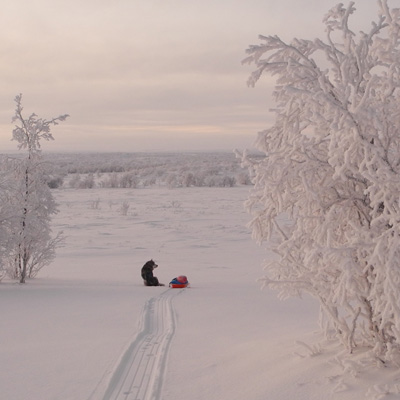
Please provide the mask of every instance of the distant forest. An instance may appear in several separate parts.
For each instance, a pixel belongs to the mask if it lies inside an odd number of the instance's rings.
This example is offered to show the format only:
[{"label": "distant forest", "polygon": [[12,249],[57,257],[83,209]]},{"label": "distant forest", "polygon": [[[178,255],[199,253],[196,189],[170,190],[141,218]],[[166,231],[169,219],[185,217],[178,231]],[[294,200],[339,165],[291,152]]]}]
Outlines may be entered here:
[{"label": "distant forest", "polygon": [[49,188],[82,188],[86,189],[95,188],[141,188],[155,186],[162,186],[171,188],[188,187],[231,187],[239,185],[251,185],[251,180],[248,170],[241,167],[241,161],[232,153],[222,153],[215,152],[211,153],[56,153],[43,154],[43,159],[46,165],[46,170]]}]

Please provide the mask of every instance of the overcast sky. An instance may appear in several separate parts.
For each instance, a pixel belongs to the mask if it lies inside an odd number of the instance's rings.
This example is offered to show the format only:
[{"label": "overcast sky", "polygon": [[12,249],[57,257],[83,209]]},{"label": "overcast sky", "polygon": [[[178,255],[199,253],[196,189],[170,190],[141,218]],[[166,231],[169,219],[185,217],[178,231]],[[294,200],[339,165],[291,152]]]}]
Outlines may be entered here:
[{"label": "overcast sky", "polygon": [[[265,77],[255,89],[247,88],[246,81],[253,67],[241,65],[247,46],[259,43],[258,34],[276,34],[287,40],[297,37],[311,39],[323,36],[324,27],[321,21],[326,11],[339,2],[334,0],[30,0],[3,0],[0,18],[0,48],[1,52],[0,77],[2,81],[0,96],[0,153],[16,149],[16,142],[11,141],[13,126],[11,122],[15,107],[14,97],[21,92],[26,116],[33,112],[46,119],[67,113],[71,117],[53,129],[54,143],[43,143],[43,149],[53,151],[125,151],[226,150],[252,148],[257,132],[268,127],[274,120],[269,112],[273,80]],[[375,0],[356,0],[357,14],[367,30],[378,9]]]}]

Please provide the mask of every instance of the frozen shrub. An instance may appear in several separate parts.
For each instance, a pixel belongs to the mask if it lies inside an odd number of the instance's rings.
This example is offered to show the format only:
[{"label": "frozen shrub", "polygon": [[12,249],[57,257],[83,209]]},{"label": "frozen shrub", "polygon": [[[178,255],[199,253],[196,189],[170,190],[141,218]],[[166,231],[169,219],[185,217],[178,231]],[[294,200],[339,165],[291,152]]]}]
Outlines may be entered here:
[{"label": "frozen shrub", "polygon": [[119,184],[118,186],[122,188],[136,188],[138,184],[138,180],[136,174],[132,172],[126,172],[122,174],[119,180]]},{"label": "frozen shrub", "polygon": [[90,202],[90,208],[92,209],[96,209],[96,210],[100,209],[100,205],[101,201],[99,198]]},{"label": "frozen shrub", "polygon": [[91,173],[84,176],[84,177],[79,183],[79,188],[84,189],[91,189],[95,187],[95,182],[94,175]]},{"label": "frozen shrub", "polygon": [[[265,72],[278,78],[274,94],[276,102],[274,125],[259,134],[257,144],[264,157],[243,157],[254,176],[254,188],[246,205],[253,218],[251,222],[254,236],[259,242],[267,241],[279,257],[266,265],[265,285],[277,289],[282,297],[295,296],[305,292],[318,299],[327,322],[326,333],[333,332],[350,353],[357,345],[368,346],[377,360],[400,363],[400,162],[400,14],[398,9],[390,9],[387,0],[380,0],[377,19],[368,32],[356,35],[349,27],[349,20],[355,9],[352,1],[346,9],[342,3],[331,9],[325,17],[327,39],[282,41],[278,36],[260,36],[261,44],[250,46],[246,63],[254,63],[256,67],[248,82],[253,86]],[[289,216],[291,224],[282,222],[282,215]]]},{"label": "frozen shrub", "polygon": [[79,174],[73,174],[73,175],[69,181],[69,187],[74,188],[79,188],[80,186],[81,178]]},{"label": "frozen shrub", "polygon": [[222,187],[231,187],[235,186],[236,182],[235,178],[230,176],[224,176],[222,179]]},{"label": "frozen shrub", "polygon": [[130,206],[129,202],[128,201],[124,201],[121,206],[120,209],[120,214],[124,216],[127,216]]},{"label": "frozen shrub", "polygon": [[240,185],[249,185],[251,184],[251,180],[249,174],[245,172],[242,172],[236,175],[236,182]]},{"label": "frozen shrub", "polygon": [[47,180],[47,185],[50,187],[48,188],[54,189],[62,187],[63,183],[64,182],[63,177],[59,176],[55,177],[52,177]]}]

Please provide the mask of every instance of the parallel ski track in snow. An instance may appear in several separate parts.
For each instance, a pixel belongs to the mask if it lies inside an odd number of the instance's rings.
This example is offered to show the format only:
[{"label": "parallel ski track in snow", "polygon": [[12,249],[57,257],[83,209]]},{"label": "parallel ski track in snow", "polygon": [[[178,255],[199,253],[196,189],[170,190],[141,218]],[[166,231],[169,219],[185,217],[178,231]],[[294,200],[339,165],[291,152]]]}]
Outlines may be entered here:
[{"label": "parallel ski track in snow", "polygon": [[116,367],[102,400],[155,400],[160,399],[169,351],[176,327],[176,317],[172,299],[185,290],[169,289],[147,301],[142,312],[139,331],[136,337],[130,344],[121,358],[119,363]]}]

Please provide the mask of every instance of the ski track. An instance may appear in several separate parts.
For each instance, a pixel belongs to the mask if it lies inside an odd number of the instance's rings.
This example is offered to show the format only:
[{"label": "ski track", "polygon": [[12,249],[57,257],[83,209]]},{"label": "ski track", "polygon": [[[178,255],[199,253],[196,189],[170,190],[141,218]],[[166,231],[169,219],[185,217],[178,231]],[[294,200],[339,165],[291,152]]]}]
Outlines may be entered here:
[{"label": "ski track", "polygon": [[176,324],[175,311],[171,300],[186,289],[168,289],[147,301],[142,312],[138,333],[121,358],[115,369],[102,400],[151,400],[159,399],[161,394],[170,346],[175,332]]}]

